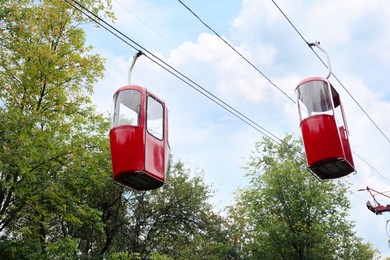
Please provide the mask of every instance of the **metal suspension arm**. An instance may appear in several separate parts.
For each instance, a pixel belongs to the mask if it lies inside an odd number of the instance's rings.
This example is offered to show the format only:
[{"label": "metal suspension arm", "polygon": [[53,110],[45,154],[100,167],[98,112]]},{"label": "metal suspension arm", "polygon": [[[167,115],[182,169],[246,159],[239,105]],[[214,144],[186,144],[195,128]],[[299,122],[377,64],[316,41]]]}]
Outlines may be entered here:
[{"label": "metal suspension arm", "polygon": [[308,44],[310,45],[308,46],[311,47],[315,46],[319,48],[324,54],[325,52],[325,54],[327,58],[327,66],[329,71],[327,77],[326,75],[326,79],[329,79],[330,75],[331,77],[332,71],[331,64],[329,55],[328,54],[320,45],[320,43],[321,42],[317,41],[313,43]]},{"label": "metal suspension arm", "polygon": [[[367,188],[367,189],[370,193],[373,197],[374,196],[378,194],[379,194],[388,198],[390,198],[390,196],[384,193],[385,192],[380,192],[368,187]],[[376,194],[373,195],[373,193],[371,191],[375,192]]]},{"label": "metal suspension arm", "polygon": [[131,65],[130,66],[128,74],[128,83],[130,86],[131,82],[131,73],[138,57],[140,57],[143,53],[142,51],[138,51],[133,57],[133,60]]}]

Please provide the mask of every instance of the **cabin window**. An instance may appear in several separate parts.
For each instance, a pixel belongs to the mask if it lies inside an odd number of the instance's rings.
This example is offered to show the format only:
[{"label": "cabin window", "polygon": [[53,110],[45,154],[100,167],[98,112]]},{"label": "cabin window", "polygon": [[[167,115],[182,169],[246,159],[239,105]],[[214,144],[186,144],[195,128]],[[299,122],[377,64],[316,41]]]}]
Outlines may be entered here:
[{"label": "cabin window", "polygon": [[147,131],[152,135],[158,139],[162,140],[163,138],[163,118],[164,114],[163,105],[162,103],[151,96],[148,96],[147,101]]},{"label": "cabin window", "polygon": [[333,115],[332,103],[329,92],[329,87],[326,81],[309,81],[299,86],[297,90],[298,99],[298,103],[301,120],[314,115],[321,114],[326,114]]},{"label": "cabin window", "polygon": [[112,127],[123,125],[127,125],[138,126],[139,124],[139,117],[141,102],[141,93],[137,90],[123,90],[115,94],[114,99],[113,116],[112,123]]}]

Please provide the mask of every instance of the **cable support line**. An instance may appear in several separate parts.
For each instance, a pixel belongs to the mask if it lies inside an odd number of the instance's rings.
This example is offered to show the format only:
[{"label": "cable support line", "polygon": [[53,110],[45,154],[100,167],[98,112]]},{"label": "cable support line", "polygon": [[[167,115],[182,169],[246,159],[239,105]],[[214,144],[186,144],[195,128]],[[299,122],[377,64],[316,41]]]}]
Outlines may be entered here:
[{"label": "cable support line", "polygon": [[169,68],[167,68],[157,62],[146,55],[145,55],[151,60],[174,76],[182,81],[192,88],[218,105],[239,119],[259,132],[265,136],[266,136],[276,143],[280,144],[280,142],[284,142],[281,139],[242,113],[218,97],[183,74],[169,65],[163,61],[159,59],[159,61]]},{"label": "cable support line", "polygon": [[191,13],[206,27],[211,31],[221,40],[237,54],[266,79],[271,85],[277,89],[283,94],[291,101],[295,104],[297,102],[293,99],[286,93],[280,88],[256,66],[250,61],[233,46],[205,22],[190,8],[180,0],[177,1],[181,4]]},{"label": "cable support line", "polygon": [[277,8],[282,14],[289,23],[302,39],[309,47],[311,47],[310,44],[299,31],[287,16],[277,4],[277,3],[273,0],[272,1]]},{"label": "cable support line", "polygon": [[130,14],[143,24],[160,37],[170,44],[170,45],[175,47],[175,44],[172,42],[167,38],[159,32],[152,27],[139,17],[132,12],[127,8],[121,2],[117,0],[115,0],[116,3],[121,6],[124,10]]},{"label": "cable support line", "polygon": [[[354,184],[348,181],[344,178],[340,179],[347,184],[351,186],[349,187],[350,189],[352,185],[353,186],[355,187],[357,191],[359,191],[359,187],[358,187]],[[362,197],[357,193],[356,193],[352,190],[350,190],[351,193],[355,195],[360,199],[365,202],[366,202],[366,199]]]},{"label": "cable support line", "polygon": [[[336,80],[342,87],[352,99],[356,104],[368,118],[377,129],[384,137],[390,144],[390,139],[381,129],[375,122],[372,118],[359,103],[341,82],[336,75],[332,72],[332,74]],[[314,51],[311,45],[300,32],[293,23],[287,16],[274,0],[271,0],[273,3],[285,18],[288,22],[298,34],[300,37],[308,46],[322,63],[323,63],[326,68],[327,66],[320,56]]]},{"label": "cable support line", "polygon": [[[208,70],[201,64],[192,57],[187,53],[171,41],[148,24],[143,20],[132,12],[118,0],[115,0],[115,2],[119,4],[124,10],[133,16],[139,21],[147,27],[154,33],[164,40],[173,47],[175,48],[188,58],[199,65],[201,69],[203,69],[205,72],[210,73],[210,71]],[[210,75],[215,77],[215,75],[211,74]]]},{"label": "cable support line", "polygon": [[[233,115],[265,136],[269,138],[274,142],[278,144],[284,142],[278,137],[237,110],[218,97],[207,90],[161,59],[130,38],[95,14],[82,5],[78,2],[74,0],[64,0],[66,2],[86,16],[94,22],[118,38],[131,47],[136,50],[143,49],[143,55],[156,64],[194,89]],[[130,40],[132,44],[128,42]],[[71,1],[75,4],[69,2]],[[153,58],[149,57],[152,56]]]},{"label": "cable support line", "polygon": [[336,75],[332,73],[332,74],[336,80],[344,89],[352,99],[358,106],[368,118],[377,129],[385,138],[390,144],[390,140],[389,138],[381,129],[372,118],[358,102],[347,89],[341,82]]},{"label": "cable support line", "polygon": [[378,174],[385,180],[390,183],[390,180],[382,174],[374,167],[371,165],[360,156],[354,152],[352,151],[354,155],[355,155],[367,165],[372,169]]}]

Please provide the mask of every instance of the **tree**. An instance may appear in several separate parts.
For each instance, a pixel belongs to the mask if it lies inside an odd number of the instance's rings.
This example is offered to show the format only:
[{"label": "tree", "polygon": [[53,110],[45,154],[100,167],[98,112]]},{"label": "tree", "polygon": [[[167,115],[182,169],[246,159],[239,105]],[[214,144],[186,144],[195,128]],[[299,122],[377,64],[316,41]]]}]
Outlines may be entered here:
[{"label": "tree", "polygon": [[[173,165],[170,171],[168,184],[163,189],[147,192],[129,191],[112,183],[110,158],[107,138],[108,120],[96,112],[90,101],[94,83],[102,74],[104,60],[85,44],[85,34],[79,25],[88,21],[82,14],[62,0],[0,0],[0,200],[0,256],[9,259],[73,259],[77,258],[136,259],[170,259],[192,255],[201,258],[223,259],[229,256],[228,238],[224,219],[212,211],[212,207],[207,201],[211,194],[208,186],[204,184],[200,175],[190,178],[190,171],[179,162]],[[96,13],[103,13],[110,17],[110,1],[79,0],[78,2]]]},{"label": "tree", "polygon": [[[81,239],[76,235],[86,229],[92,229],[103,233],[102,212],[89,204],[89,191],[101,188],[111,175],[106,171],[109,155],[106,133],[108,126],[107,120],[95,112],[90,99],[95,81],[102,76],[103,60],[99,55],[91,53],[91,47],[86,46],[84,32],[78,25],[86,21],[79,12],[62,0],[26,0],[14,1],[2,0],[0,6],[0,144],[0,231],[3,236],[0,242],[0,254],[9,258],[47,258],[56,254],[72,259],[78,253]],[[81,3],[97,12],[101,10],[109,16],[110,1],[82,0]]]},{"label": "tree", "polygon": [[168,182],[161,189],[144,192],[136,192],[130,191],[126,193],[128,209],[128,224],[122,227],[121,233],[114,242],[116,246],[112,248],[112,252],[123,252],[138,253],[143,260],[151,257],[157,259],[183,259],[190,256],[195,259],[228,259],[229,251],[229,240],[224,219],[212,211],[212,206],[208,201],[211,195],[210,187],[204,184],[201,173],[193,172],[185,168],[182,162],[171,163],[168,175]]},{"label": "tree", "polygon": [[[346,196],[347,188],[341,181],[337,180],[322,182],[310,175],[306,168],[301,143],[288,136],[278,145],[266,138],[261,142],[256,143],[255,152],[250,156],[249,163],[245,168],[250,179],[250,186],[239,191],[235,206],[230,209],[231,215],[240,225],[236,231],[239,235],[242,246],[241,257],[253,259],[370,259],[374,256],[370,246],[366,247],[361,238],[357,237],[353,230],[354,224],[347,218],[350,204]],[[368,258],[358,258],[364,254]]]}]

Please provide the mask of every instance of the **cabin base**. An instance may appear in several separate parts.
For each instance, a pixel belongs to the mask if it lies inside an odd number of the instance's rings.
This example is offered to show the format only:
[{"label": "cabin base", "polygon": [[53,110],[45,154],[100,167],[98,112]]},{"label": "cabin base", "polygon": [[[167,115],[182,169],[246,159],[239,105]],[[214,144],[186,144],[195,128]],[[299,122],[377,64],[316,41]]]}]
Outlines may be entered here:
[{"label": "cabin base", "polygon": [[307,168],[321,179],[332,179],[342,177],[347,175],[353,172],[355,172],[355,170],[354,166],[349,163],[348,161],[343,158],[335,158],[337,159],[332,159],[324,161],[319,162]]},{"label": "cabin base", "polygon": [[118,183],[136,190],[149,190],[156,189],[164,185],[164,181],[155,178],[149,174],[145,172],[141,171],[138,171],[134,172],[128,172],[124,173],[119,176],[115,176],[114,178]]}]

